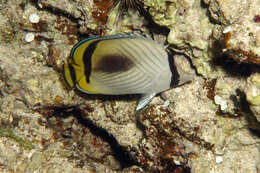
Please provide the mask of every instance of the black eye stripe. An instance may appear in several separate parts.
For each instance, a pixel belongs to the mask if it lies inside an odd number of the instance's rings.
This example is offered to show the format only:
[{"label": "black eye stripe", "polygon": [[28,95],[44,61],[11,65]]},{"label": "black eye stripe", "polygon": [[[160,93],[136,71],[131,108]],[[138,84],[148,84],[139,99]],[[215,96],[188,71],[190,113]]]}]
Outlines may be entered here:
[{"label": "black eye stripe", "polygon": [[98,43],[103,40],[98,40],[96,41],[95,41],[89,44],[89,45],[85,50],[83,56],[84,68],[85,66],[84,70],[87,82],[88,83],[90,83],[91,68],[92,66],[92,58],[93,52],[94,52],[96,48]]}]

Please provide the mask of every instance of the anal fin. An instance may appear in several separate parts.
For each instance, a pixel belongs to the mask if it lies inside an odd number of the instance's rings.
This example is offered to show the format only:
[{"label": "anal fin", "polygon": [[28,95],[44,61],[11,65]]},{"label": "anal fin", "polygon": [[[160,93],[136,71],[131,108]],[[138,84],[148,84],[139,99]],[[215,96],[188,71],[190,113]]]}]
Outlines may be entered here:
[{"label": "anal fin", "polygon": [[137,105],[136,110],[137,111],[138,111],[144,108],[151,100],[156,94],[157,93],[150,93],[148,94],[143,94],[140,99]]}]

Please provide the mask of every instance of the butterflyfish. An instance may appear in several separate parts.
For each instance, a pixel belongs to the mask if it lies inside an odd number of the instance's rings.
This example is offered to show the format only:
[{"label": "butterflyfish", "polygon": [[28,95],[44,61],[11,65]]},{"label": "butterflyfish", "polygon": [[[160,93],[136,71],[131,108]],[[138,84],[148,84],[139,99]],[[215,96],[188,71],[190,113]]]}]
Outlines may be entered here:
[{"label": "butterflyfish", "polygon": [[181,76],[174,63],[173,57],[169,56],[167,51],[165,50],[165,46],[160,44],[149,38],[135,35],[112,35],[114,36],[93,37],[87,38],[80,41],[72,48],[71,52],[66,64],[64,64],[64,75],[66,83],[72,88],[76,88],[84,93],[91,94],[116,95],[133,94],[142,94],[136,109],[137,111],[145,107],[156,94],[186,82],[191,78],[188,76]]}]

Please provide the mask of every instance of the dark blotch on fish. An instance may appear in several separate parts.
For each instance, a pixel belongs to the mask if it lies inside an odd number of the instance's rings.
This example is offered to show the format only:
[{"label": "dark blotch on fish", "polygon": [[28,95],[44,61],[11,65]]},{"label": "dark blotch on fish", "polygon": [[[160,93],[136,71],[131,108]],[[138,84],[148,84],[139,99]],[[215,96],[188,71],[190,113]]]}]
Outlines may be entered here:
[{"label": "dark blotch on fish", "polygon": [[123,72],[127,71],[133,67],[134,66],[134,62],[126,57],[124,57],[117,55],[112,55],[114,56],[109,55],[102,57],[102,58],[98,63],[94,70],[97,71],[108,73]]}]

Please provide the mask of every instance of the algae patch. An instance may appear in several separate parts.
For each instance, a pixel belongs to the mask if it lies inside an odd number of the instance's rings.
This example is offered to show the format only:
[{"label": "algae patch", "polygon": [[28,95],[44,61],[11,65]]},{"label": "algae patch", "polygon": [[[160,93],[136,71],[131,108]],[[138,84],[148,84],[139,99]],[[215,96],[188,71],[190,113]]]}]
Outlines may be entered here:
[{"label": "algae patch", "polygon": [[3,137],[8,137],[15,140],[18,143],[23,147],[27,149],[31,149],[30,150],[34,148],[34,145],[30,142],[26,140],[25,140],[18,136],[10,129],[5,129],[0,127],[0,136]]}]

